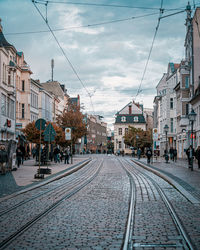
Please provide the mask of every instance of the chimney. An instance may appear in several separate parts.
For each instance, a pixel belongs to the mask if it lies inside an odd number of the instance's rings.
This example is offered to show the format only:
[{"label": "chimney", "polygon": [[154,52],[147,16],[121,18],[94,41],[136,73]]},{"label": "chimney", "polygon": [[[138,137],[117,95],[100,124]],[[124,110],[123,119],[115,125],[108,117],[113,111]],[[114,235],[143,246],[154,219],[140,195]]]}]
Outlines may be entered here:
[{"label": "chimney", "polygon": [[3,28],[1,23],[2,19],[0,17],[0,32],[3,32]]},{"label": "chimney", "polygon": [[129,104],[129,114],[132,114],[132,106],[133,105]]}]

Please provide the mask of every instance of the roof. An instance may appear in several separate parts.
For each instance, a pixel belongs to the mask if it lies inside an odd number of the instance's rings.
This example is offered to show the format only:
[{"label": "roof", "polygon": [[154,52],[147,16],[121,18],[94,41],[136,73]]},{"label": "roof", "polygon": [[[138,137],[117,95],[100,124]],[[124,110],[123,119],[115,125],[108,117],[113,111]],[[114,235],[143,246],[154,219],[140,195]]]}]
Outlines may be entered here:
[{"label": "roof", "polygon": [[62,97],[64,96],[64,93],[59,82],[55,81],[48,81],[50,82],[41,83],[42,87],[49,92],[50,92],[57,96]]},{"label": "roof", "polygon": [[7,48],[11,47],[12,48],[15,50],[16,50],[14,46],[9,43],[8,43],[3,34],[1,30],[0,33],[0,47],[4,47]]},{"label": "roof", "polygon": [[146,123],[144,116],[142,114],[139,114],[135,115],[118,115],[115,120],[115,124],[133,124]]}]

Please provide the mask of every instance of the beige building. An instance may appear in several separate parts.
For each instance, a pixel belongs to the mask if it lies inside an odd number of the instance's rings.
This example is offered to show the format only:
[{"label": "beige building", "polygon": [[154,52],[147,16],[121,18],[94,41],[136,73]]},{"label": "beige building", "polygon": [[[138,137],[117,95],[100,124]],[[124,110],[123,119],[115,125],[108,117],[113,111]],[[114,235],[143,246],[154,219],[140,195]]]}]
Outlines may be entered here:
[{"label": "beige building", "polygon": [[16,90],[16,71],[18,67],[17,60],[16,56],[17,52],[14,46],[8,43],[3,34],[3,29],[1,23],[1,18],[0,21],[0,140],[6,140],[15,139],[15,112]]},{"label": "beige building", "polygon": [[41,83],[42,88],[51,94],[52,98],[52,121],[55,122],[58,115],[61,115],[65,107],[66,107],[69,96],[67,95],[67,91],[64,86],[65,85],[61,85],[59,82],[55,81],[47,81],[49,82]]}]

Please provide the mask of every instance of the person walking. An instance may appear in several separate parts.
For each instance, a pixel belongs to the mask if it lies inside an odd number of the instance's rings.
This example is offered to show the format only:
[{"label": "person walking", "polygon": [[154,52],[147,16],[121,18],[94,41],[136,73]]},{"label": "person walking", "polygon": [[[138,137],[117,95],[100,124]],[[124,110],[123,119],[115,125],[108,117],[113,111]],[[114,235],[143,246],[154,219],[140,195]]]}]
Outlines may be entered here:
[{"label": "person walking", "polygon": [[175,147],[174,152],[174,160],[176,163],[177,159],[177,149]]},{"label": "person walking", "polygon": [[0,145],[0,164],[1,174],[4,175],[5,175],[6,171],[6,165],[8,161],[8,155],[5,149],[5,146],[4,145]]},{"label": "person walking", "polygon": [[137,152],[138,160],[140,160],[141,155],[141,151],[142,152],[140,148],[138,148]]},{"label": "person walking", "polygon": [[199,145],[196,151],[196,157],[198,164],[198,168],[200,168],[200,147]]},{"label": "person walking", "polygon": [[147,163],[150,164],[150,161],[152,156],[152,152],[151,148],[148,148],[146,152],[147,159]]},{"label": "person walking", "polygon": [[174,150],[172,146],[169,151],[170,155],[170,159],[174,161]]},{"label": "person walking", "polygon": [[64,161],[65,165],[67,161],[67,164],[69,164],[70,152],[70,151],[69,147],[67,147],[64,152]]},{"label": "person walking", "polygon": [[18,169],[22,163],[22,153],[19,145],[16,150],[16,157],[17,163]]}]

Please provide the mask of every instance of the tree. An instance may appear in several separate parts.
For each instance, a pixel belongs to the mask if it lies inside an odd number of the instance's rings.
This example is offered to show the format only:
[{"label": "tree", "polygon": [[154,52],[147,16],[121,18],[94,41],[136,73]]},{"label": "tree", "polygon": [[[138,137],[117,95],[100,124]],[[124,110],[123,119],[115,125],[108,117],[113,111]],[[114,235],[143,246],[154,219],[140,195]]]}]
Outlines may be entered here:
[{"label": "tree", "polygon": [[71,128],[72,138],[72,143],[75,144],[77,140],[78,139],[87,134],[87,130],[86,125],[84,121],[84,115],[81,113],[80,108],[79,106],[74,105],[69,102],[68,103],[67,108],[65,108],[62,114],[57,117],[57,124],[64,129],[65,128]]},{"label": "tree", "polygon": [[145,131],[140,128],[131,127],[131,125],[128,130],[128,133],[124,136],[124,140],[125,144],[126,144],[133,147],[142,147],[140,148],[147,147],[151,147],[152,145],[152,132],[151,130]]},{"label": "tree", "polygon": [[[35,121],[34,121],[30,123],[26,125],[26,126],[22,131],[24,134],[28,142],[39,144],[40,142],[40,132],[35,126]],[[64,132],[57,124],[53,123],[51,123],[55,130],[56,134],[54,142],[57,144],[62,145],[65,143],[65,137]],[[44,130],[42,130],[41,133],[41,143],[43,144],[48,143],[48,141],[44,141],[44,136],[43,134]],[[49,123],[51,122],[47,122],[46,127]]]}]

